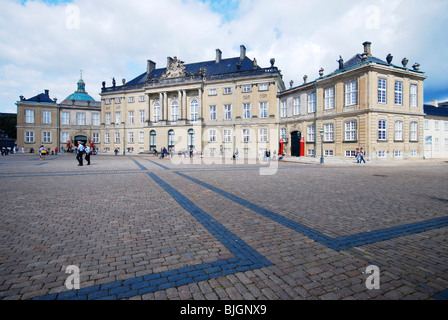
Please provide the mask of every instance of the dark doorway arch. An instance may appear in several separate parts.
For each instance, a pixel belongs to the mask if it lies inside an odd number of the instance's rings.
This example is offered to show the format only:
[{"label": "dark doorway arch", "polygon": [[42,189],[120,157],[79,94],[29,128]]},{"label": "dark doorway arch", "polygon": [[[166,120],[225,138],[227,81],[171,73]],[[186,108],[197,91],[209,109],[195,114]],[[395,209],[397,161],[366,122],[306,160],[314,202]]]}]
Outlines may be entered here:
[{"label": "dark doorway arch", "polygon": [[290,138],[291,144],[291,156],[296,157],[300,157],[300,148],[301,132],[299,131],[295,131],[291,133],[291,140]]}]

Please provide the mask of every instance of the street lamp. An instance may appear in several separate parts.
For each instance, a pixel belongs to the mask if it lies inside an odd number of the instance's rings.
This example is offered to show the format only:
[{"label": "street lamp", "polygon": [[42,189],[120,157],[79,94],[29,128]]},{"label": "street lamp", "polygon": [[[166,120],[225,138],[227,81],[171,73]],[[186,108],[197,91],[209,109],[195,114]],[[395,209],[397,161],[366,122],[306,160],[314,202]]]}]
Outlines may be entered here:
[{"label": "street lamp", "polygon": [[324,131],[322,127],[320,131],[319,131],[321,139],[321,153],[320,164],[324,164],[324,160],[323,147],[323,143]]}]

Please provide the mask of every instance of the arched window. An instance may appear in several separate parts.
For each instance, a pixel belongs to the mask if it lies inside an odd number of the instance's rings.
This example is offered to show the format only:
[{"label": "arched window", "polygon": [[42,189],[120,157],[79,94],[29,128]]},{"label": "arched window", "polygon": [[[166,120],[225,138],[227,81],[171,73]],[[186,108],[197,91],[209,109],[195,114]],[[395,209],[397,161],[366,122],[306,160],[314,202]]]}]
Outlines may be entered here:
[{"label": "arched window", "polygon": [[179,117],[179,106],[177,101],[173,101],[171,105],[171,121],[173,122],[177,122]]},{"label": "arched window", "polygon": [[168,148],[173,148],[175,143],[175,134],[174,130],[170,130],[168,133]]},{"label": "arched window", "polygon": [[156,149],[156,131],[152,130],[150,133],[150,150],[152,151]]},{"label": "arched window", "polygon": [[154,107],[153,105],[154,110],[153,115],[153,120],[154,122],[158,122],[160,119],[160,106],[159,102],[155,102]]},{"label": "arched window", "polygon": [[197,121],[198,119],[198,113],[199,105],[197,100],[195,99],[191,101],[190,106],[190,117],[191,121]]}]

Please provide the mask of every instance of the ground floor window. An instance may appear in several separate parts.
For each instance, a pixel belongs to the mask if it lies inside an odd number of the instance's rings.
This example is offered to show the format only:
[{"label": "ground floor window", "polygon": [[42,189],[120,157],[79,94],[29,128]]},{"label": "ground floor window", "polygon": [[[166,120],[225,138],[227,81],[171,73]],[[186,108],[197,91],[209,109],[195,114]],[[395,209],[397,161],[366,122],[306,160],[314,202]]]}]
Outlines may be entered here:
[{"label": "ground floor window", "polygon": [[352,150],[346,150],[345,152],[345,156],[348,157],[355,157],[356,155],[356,151]]},{"label": "ground floor window", "polygon": [[325,150],[325,156],[334,156],[334,151],[332,150]]}]

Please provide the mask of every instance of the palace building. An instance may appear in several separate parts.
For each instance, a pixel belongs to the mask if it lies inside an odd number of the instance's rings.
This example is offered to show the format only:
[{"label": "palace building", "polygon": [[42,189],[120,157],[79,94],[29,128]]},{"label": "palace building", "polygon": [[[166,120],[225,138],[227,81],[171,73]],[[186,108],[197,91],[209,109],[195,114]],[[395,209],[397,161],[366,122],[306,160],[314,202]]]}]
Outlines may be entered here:
[{"label": "palace building", "polygon": [[405,57],[402,61],[402,67],[392,64],[393,57],[389,54],[384,61],[371,55],[371,42],[365,42],[363,53],[354,56],[345,63],[340,56],[338,69],[328,75],[324,75],[324,69],[319,71],[319,78],[307,83],[305,75],[303,84],[283,91],[279,94],[280,106],[280,125],[281,137],[285,142],[286,154],[294,156],[321,156],[354,157],[357,148],[363,148],[367,153],[367,159],[410,159],[423,158],[423,126],[424,122],[423,97],[423,82],[425,77],[416,62],[410,70],[407,66],[408,62]]},{"label": "palace building", "polygon": [[367,159],[419,159],[424,157],[424,134],[423,81],[427,78],[416,63],[409,69],[407,58],[402,59],[401,66],[392,63],[393,58],[390,54],[383,60],[372,55],[370,42],[364,42],[364,51],[345,62],[340,56],[338,69],[326,75],[323,69],[319,70],[319,77],[309,83],[306,75],[303,84],[286,89],[279,70],[272,58],[268,67],[259,66],[256,59],[247,57],[245,45],[241,45],[239,57],[223,58],[221,50],[217,49],[215,59],[187,64],[176,57],[168,57],[166,66],[158,69],[153,61],[148,60],[146,70],[131,81],[122,80],[118,86],[114,78],[110,87],[103,82],[100,95],[101,102],[95,101],[85,90],[85,84],[81,77],[78,83],[78,89],[59,104],[49,97],[48,90],[30,99],[21,98],[17,103],[18,113],[18,147],[25,146],[27,152],[32,148],[36,151],[41,144],[50,149],[66,147],[67,143],[74,145],[79,141],[93,144],[99,152],[150,153],[166,148],[176,154],[193,152],[206,156],[221,156],[230,159],[234,153],[240,158],[260,158],[268,149],[274,157],[280,152],[290,156],[353,157],[359,147],[365,150]]},{"label": "palace building", "polygon": [[186,64],[177,58],[167,57],[167,67],[157,68],[155,63],[149,60],[146,71],[127,83],[124,79],[121,86],[117,86],[114,79],[111,87],[106,87],[104,81],[101,95],[103,124],[104,124],[102,145],[107,149],[140,152],[158,150],[162,148],[173,149],[176,153],[193,150],[204,155],[216,156],[221,155],[230,157],[234,153],[247,157],[254,157],[268,149],[274,150],[278,149],[279,131],[279,118],[277,102],[277,95],[284,87],[281,74],[271,59],[271,66],[264,68],[260,67],[255,59],[251,60],[246,55],[246,48],[242,45],[240,49],[240,56],[224,59],[221,51],[217,48],[215,60]]}]

